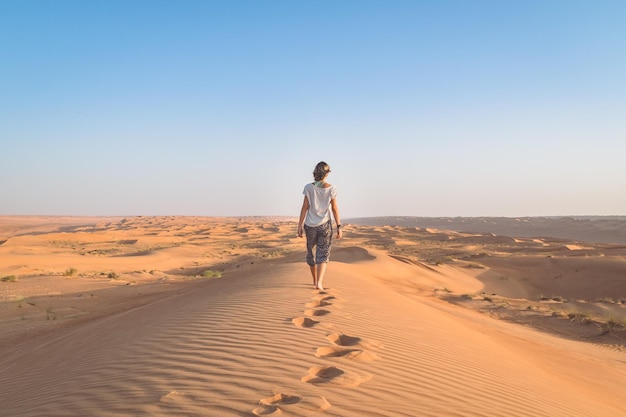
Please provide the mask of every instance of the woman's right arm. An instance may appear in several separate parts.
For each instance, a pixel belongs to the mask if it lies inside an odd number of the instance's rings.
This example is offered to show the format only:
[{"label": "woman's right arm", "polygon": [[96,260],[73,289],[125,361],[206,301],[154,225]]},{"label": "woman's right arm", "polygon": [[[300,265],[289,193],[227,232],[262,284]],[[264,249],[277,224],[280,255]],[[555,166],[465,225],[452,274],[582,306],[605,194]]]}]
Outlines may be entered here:
[{"label": "woman's right arm", "polygon": [[305,195],[304,198],[301,210],[300,215],[298,226],[298,237],[303,237],[304,230],[303,229],[304,222],[306,215],[307,212],[310,206],[309,203],[308,199]]}]

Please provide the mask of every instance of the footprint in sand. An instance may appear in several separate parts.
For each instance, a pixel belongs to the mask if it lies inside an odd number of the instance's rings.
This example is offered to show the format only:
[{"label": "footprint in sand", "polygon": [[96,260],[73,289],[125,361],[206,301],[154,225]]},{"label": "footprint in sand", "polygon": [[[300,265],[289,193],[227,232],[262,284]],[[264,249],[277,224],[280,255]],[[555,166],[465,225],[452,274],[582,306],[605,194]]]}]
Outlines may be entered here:
[{"label": "footprint in sand", "polygon": [[271,397],[263,399],[259,401],[259,407],[253,410],[254,415],[265,415],[280,414],[280,406],[296,404],[302,400],[302,397],[280,393]]},{"label": "footprint in sand", "polygon": [[315,356],[322,358],[331,358],[336,357],[345,358],[357,361],[371,361],[379,359],[378,355],[373,352],[368,351],[360,349],[346,348],[338,346],[332,346],[330,347],[319,347],[316,352]]},{"label": "footprint in sand", "polygon": [[309,303],[306,303],[305,306],[310,308],[314,308],[321,307],[330,306],[334,304],[327,301],[321,300],[314,300]]},{"label": "footprint in sand", "polygon": [[338,298],[332,295],[319,295],[315,297],[313,297],[313,300],[326,301],[336,300]]},{"label": "footprint in sand", "polygon": [[329,310],[319,309],[313,310],[315,309],[309,309],[311,310],[306,310],[304,313],[305,316],[310,317],[319,317],[324,316],[331,313],[330,312]]},{"label": "footprint in sand", "polygon": [[174,390],[162,396],[159,401],[161,402],[168,403],[173,403],[181,401],[184,397],[184,393],[177,391]]},{"label": "footprint in sand", "polygon": [[355,346],[359,344],[363,340],[358,337],[354,337],[339,333],[333,333],[326,336],[326,339],[335,345],[342,346]]},{"label": "footprint in sand", "polygon": [[320,322],[307,317],[301,317],[299,318],[294,318],[292,319],[292,323],[298,327],[309,328],[310,328],[314,326]]},{"label": "footprint in sand", "polygon": [[301,396],[279,393],[273,396],[263,399],[258,402],[259,406],[252,411],[253,414],[258,416],[271,415],[277,415],[282,414],[282,410],[288,411],[291,408],[297,408],[312,411],[325,411],[332,405],[323,397],[299,397]]},{"label": "footprint in sand", "polygon": [[384,344],[370,340],[366,341],[358,337],[350,336],[340,333],[331,333],[326,336],[326,339],[334,345],[344,347],[354,347],[358,346],[360,348],[373,350],[380,349],[384,349]]},{"label": "footprint in sand", "polygon": [[363,382],[371,379],[371,375],[361,375],[354,373],[345,371],[334,366],[322,366],[320,367],[313,367],[309,369],[308,374],[301,379],[304,383],[319,384],[324,384],[329,383],[338,385],[355,387],[359,385]]}]

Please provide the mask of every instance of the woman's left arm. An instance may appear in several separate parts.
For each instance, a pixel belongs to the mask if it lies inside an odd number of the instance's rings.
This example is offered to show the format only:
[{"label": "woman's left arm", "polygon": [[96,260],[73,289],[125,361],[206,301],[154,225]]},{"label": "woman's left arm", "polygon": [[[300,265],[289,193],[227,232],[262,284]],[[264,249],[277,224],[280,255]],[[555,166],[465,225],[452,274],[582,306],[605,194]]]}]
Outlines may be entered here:
[{"label": "woman's left arm", "polygon": [[341,238],[342,236],[341,221],[338,206],[336,200],[336,198],[332,198],[334,199],[331,199],[331,208],[337,227],[337,238]]}]

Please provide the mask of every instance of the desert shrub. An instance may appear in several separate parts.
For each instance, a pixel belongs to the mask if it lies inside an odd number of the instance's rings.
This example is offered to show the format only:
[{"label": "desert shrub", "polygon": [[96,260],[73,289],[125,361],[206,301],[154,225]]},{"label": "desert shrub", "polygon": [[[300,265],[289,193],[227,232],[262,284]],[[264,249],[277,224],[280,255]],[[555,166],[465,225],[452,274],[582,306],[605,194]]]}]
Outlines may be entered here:
[{"label": "desert shrub", "polygon": [[219,278],[222,276],[222,272],[213,270],[206,270],[202,272],[202,277],[209,278]]},{"label": "desert shrub", "polygon": [[107,277],[111,279],[115,279],[119,278],[118,274],[117,274],[114,272],[109,272],[107,275]]},{"label": "desert shrub", "polygon": [[5,276],[1,278],[0,277],[0,281],[5,282],[15,282],[17,281],[17,277],[14,275],[8,275],[10,276]]},{"label": "desert shrub", "polygon": [[621,324],[619,322],[616,318],[610,317],[606,322],[601,325],[603,332],[606,333],[613,331],[617,327]]},{"label": "desert shrub", "polygon": [[67,269],[64,274],[66,276],[76,276],[78,273],[77,269],[72,267],[71,267]]},{"label": "desert shrub", "polygon": [[593,323],[593,319],[588,315],[583,313],[568,313],[567,315],[570,320],[573,321],[578,321],[587,324]]}]

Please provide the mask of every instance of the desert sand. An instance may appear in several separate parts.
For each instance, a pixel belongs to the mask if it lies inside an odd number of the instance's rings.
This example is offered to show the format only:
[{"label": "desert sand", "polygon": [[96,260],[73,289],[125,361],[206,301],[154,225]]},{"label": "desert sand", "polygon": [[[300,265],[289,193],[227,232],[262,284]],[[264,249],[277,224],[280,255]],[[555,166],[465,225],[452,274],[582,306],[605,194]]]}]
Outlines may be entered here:
[{"label": "desert sand", "polygon": [[344,238],[334,243],[323,292],[314,290],[304,258],[304,240],[296,238],[296,222],[291,218],[131,217],[127,218],[1,217],[0,225],[0,416],[249,416],[260,415],[316,416],[626,416],[626,246],[545,236],[509,236],[418,227],[345,225]]}]

